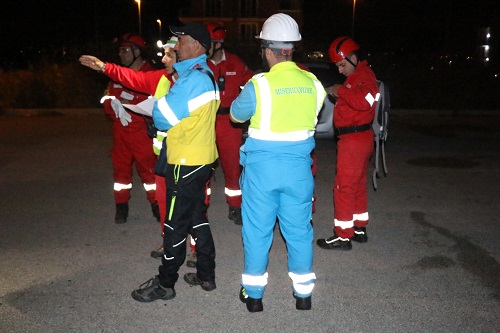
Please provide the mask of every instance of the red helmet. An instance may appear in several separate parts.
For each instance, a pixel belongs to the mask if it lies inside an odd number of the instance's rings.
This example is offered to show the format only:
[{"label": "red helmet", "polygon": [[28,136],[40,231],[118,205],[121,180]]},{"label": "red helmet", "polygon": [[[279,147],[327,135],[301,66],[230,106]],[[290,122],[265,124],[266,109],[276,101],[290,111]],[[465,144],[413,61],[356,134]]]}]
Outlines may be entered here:
[{"label": "red helmet", "polygon": [[145,48],[146,44],[144,40],[141,36],[134,34],[130,33],[126,33],[120,37],[118,41],[120,47],[121,46],[134,46],[142,50],[143,49]]},{"label": "red helmet", "polygon": [[347,36],[343,36],[336,39],[332,42],[329,48],[329,52],[330,58],[332,62],[338,62],[344,59],[354,51],[358,50],[359,46],[354,40]]},{"label": "red helmet", "polygon": [[224,41],[226,34],[226,29],[223,27],[219,25],[213,23],[209,23],[208,25],[207,23],[207,29],[210,33],[211,39],[214,42],[224,42]]}]

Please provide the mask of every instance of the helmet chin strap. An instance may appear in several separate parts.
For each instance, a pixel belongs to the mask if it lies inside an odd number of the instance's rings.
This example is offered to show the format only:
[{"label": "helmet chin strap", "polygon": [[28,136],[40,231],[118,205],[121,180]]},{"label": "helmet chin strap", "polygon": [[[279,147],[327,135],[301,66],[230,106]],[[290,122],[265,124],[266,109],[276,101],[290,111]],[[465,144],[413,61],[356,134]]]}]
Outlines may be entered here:
[{"label": "helmet chin strap", "polygon": [[350,57],[346,57],[345,60],[349,62],[354,68],[356,68],[358,63],[359,63],[359,59],[355,65],[353,62],[348,58]]},{"label": "helmet chin strap", "polygon": [[223,49],[222,44],[221,42],[221,47],[220,47],[216,49],[215,46],[216,43],[220,43],[218,42],[212,42],[212,43],[214,46],[212,54],[209,58],[210,59],[212,59],[217,51],[221,50]]},{"label": "helmet chin strap", "polygon": [[133,59],[132,60],[128,66],[124,66],[127,68],[130,68],[137,59],[141,56],[142,52],[138,54],[140,55],[136,56],[135,57],[135,52],[133,51],[136,51],[132,48],[131,50],[133,55]]}]

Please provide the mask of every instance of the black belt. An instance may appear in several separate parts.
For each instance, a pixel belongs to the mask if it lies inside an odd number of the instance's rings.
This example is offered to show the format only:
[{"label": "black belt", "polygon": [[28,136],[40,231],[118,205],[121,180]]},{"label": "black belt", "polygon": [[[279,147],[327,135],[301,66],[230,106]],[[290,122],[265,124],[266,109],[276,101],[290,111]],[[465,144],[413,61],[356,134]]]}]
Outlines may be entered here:
[{"label": "black belt", "polygon": [[230,107],[220,107],[218,111],[217,110],[217,114],[221,114],[222,115],[231,113],[230,112]]},{"label": "black belt", "polygon": [[372,124],[370,122],[369,124],[365,124],[357,126],[342,127],[338,128],[334,128],[334,132],[337,136],[339,135],[348,134],[366,131],[372,128]]}]

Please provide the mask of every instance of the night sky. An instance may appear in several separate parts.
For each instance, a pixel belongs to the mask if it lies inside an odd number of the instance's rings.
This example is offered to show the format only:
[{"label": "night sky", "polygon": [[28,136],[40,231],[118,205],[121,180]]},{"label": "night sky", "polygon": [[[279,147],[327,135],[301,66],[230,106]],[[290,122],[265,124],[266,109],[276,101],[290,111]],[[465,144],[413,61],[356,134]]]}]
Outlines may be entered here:
[{"label": "night sky", "polygon": [[[500,35],[500,0],[357,0],[355,16],[354,38],[367,48],[374,50],[391,50],[403,48],[418,52],[423,51],[443,50],[458,52],[473,50],[477,41],[477,29],[487,26],[493,26]],[[62,0],[3,0],[0,15],[0,21],[2,46],[0,54],[28,47],[56,48],[62,46],[111,40],[124,32],[138,31],[138,5],[132,0],[88,0],[84,1]],[[302,32],[304,39],[320,43],[327,43],[341,35],[350,35],[352,28],[352,0],[304,0],[304,26]],[[142,17],[142,33],[148,39],[156,39],[159,34],[159,26],[155,19],[161,19],[164,37],[168,32],[167,24],[175,24],[175,11],[185,0],[143,0],[141,5]],[[498,41],[500,36],[493,36]]]}]

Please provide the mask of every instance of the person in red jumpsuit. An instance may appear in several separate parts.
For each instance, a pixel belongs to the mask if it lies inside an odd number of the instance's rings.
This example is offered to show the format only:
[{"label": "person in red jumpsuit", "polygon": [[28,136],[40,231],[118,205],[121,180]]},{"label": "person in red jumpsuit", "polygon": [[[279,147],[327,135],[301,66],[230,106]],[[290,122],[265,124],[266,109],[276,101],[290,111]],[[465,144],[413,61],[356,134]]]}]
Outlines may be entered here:
[{"label": "person in red jumpsuit", "polygon": [[361,55],[359,45],[349,37],[339,37],[332,42],[329,49],[331,61],[335,63],[340,73],[347,77],[343,84],[336,84],[328,88],[328,92],[336,98],[334,110],[334,119],[335,133],[338,139],[337,144],[337,158],[336,175],[334,183],[334,224],[333,235],[327,238],[317,240],[317,245],[324,249],[350,250],[352,247],[351,240],[362,243],[368,240],[366,228],[369,221],[366,183],[367,179],[368,163],[373,151],[373,137],[372,122],[374,118],[376,105],[380,95],[375,74]]},{"label": "person in red jumpsuit", "polygon": [[[153,123],[151,118],[125,111],[122,104],[136,104],[147,99],[148,95],[125,87],[116,81],[110,81],[102,101],[105,113],[113,119],[113,144],[111,153],[114,170],[114,195],[116,206],[115,223],[126,223],[128,216],[128,202],[131,196],[133,169],[134,164],[145,189],[155,218],[159,220],[159,208],[155,198],[155,184],[154,167],[157,159],[151,148],[152,141],[147,132],[147,123]],[[147,72],[155,69],[152,65],[143,58],[143,52],[145,45],[144,39],[140,35],[130,34],[124,34],[119,40],[119,55],[121,64],[133,70]]]},{"label": "person in red jumpsuit", "polygon": [[[172,36],[163,47],[164,49],[164,55],[161,61],[165,65],[165,69],[143,72],[132,70],[129,68],[110,63],[106,63],[91,55],[82,55],[79,60],[81,64],[95,70],[100,71],[106,75],[115,82],[119,82],[126,87],[132,87],[135,91],[139,91],[158,98],[164,96],[175,82],[178,76],[173,66],[177,61],[177,56],[173,49],[177,42],[177,37]],[[156,199],[159,205],[159,212],[161,224],[161,234],[163,238],[164,226],[163,222],[166,216],[166,184],[164,176],[155,174],[156,192]],[[191,252],[187,259],[187,263],[188,267],[195,267],[197,259],[193,241],[190,242]],[[157,140],[166,134],[158,131],[157,136],[151,143],[153,143],[153,151],[158,155],[162,144],[162,139]],[[163,255],[163,245],[161,247],[152,251],[151,256],[155,258],[161,258]]]},{"label": "person in red jumpsuit", "polygon": [[220,162],[224,176],[225,184],[225,194],[226,200],[229,206],[228,218],[238,225],[242,225],[241,214],[241,190],[239,184],[239,179],[241,172],[241,167],[239,161],[239,149],[242,143],[242,126],[232,123],[229,116],[229,110],[232,102],[239,95],[240,89],[253,76],[253,72],[246,65],[237,55],[227,52],[224,48],[224,40],[226,36],[226,30],[220,25],[209,23],[207,26],[211,36],[211,46],[208,52],[208,64],[219,86],[221,103],[217,114],[216,123],[216,143],[219,155]]}]

